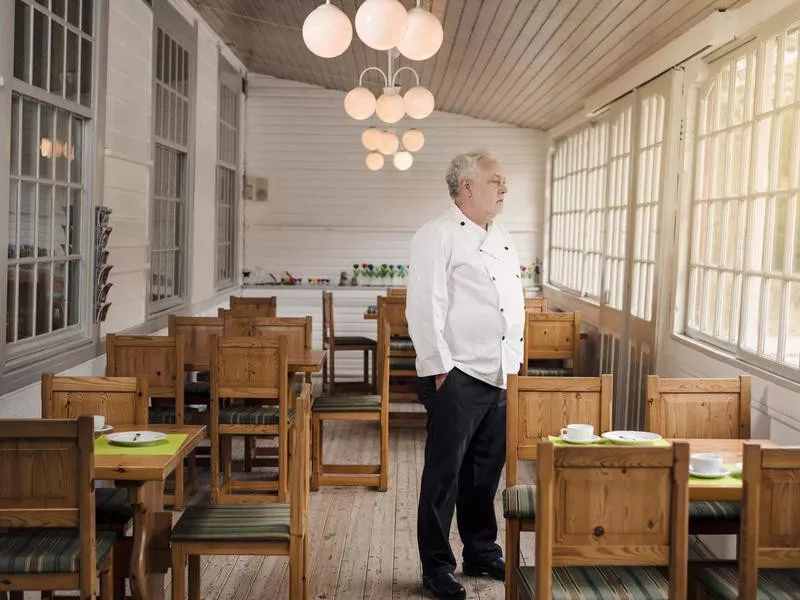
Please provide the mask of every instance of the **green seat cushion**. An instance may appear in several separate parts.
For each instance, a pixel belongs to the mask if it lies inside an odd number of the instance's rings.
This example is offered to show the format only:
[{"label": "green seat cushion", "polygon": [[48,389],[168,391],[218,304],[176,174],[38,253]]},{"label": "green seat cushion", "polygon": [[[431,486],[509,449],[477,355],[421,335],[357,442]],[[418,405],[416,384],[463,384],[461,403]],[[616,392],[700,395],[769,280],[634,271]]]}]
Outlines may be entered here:
[{"label": "green seat cushion", "polygon": [[[758,598],[768,600],[797,600],[800,596],[800,569],[760,569],[758,580]],[[735,600],[739,597],[738,587],[739,583],[738,566],[704,567],[698,567],[692,570],[693,576],[707,591],[711,592],[711,597],[715,598]]]},{"label": "green seat cushion", "polygon": [[[0,574],[39,574],[56,573],[63,574],[79,572],[81,548],[78,530],[38,529],[28,530],[14,530],[8,533],[0,534]],[[116,536],[113,532],[96,532],[96,556],[98,565],[104,562],[114,544]]]},{"label": "green seat cushion", "polygon": [[399,336],[395,336],[390,339],[390,351],[414,351],[413,343],[410,337]]},{"label": "green seat cushion", "polygon": [[322,396],[315,399],[312,408],[312,412],[350,412],[354,411],[367,412],[376,412],[380,411],[381,405],[381,395],[364,395],[346,394],[344,395]]},{"label": "green seat cushion", "polygon": [[124,524],[133,518],[134,510],[129,501],[128,492],[126,488],[101,488],[97,487],[95,492],[96,520],[97,524],[107,525]]},{"label": "green seat cushion", "polygon": [[416,359],[412,357],[390,357],[390,365],[391,369],[400,370],[407,370],[416,371]]},{"label": "green seat cushion", "polygon": [[210,397],[211,393],[211,389],[210,382],[204,381],[190,381],[185,383],[184,388],[185,397],[186,396],[192,395],[197,396]]},{"label": "green seat cushion", "polygon": [[377,346],[377,342],[371,338],[360,336],[334,336],[334,344],[337,346],[360,346],[364,345],[371,346]]},{"label": "green seat cushion", "polygon": [[527,376],[550,377],[569,377],[573,376],[573,370],[570,368],[546,367],[532,366],[528,366]]},{"label": "green seat cushion", "polygon": [[[277,425],[279,422],[279,408],[276,406],[251,406],[240,404],[233,404],[220,410],[219,422],[222,424],[241,425]],[[294,411],[290,410],[288,416],[290,422],[294,416]]]},{"label": "green seat cushion", "polygon": [[[669,581],[663,570],[655,567],[557,567],[552,569],[552,600],[652,600],[669,598]],[[526,597],[535,598],[535,567],[522,567],[515,570],[522,591],[526,592]]]},{"label": "green seat cushion", "polygon": [[535,505],[536,485],[516,485],[502,490],[503,517],[520,519],[531,518],[535,518]]},{"label": "green seat cushion", "polygon": [[714,522],[739,522],[741,515],[741,506],[740,502],[730,501],[693,501],[689,503],[689,517],[691,521]]},{"label": "green seat cushion", "polygon": [[175,541],[271,541],[289,540],[290,510],[289,504],[276,503],[261,505],[225,505],[191,506],[186,509],[172,530],[171,539]]},{"label": "green seat cushion", "polygon": [[[149,408],[148,422],[151,424],[176,424],[176,417],[175,408],[172,406],[154,406]],[[184,422],[190,422],[194,413],[198,410],[188,405],[184,407]]]}]

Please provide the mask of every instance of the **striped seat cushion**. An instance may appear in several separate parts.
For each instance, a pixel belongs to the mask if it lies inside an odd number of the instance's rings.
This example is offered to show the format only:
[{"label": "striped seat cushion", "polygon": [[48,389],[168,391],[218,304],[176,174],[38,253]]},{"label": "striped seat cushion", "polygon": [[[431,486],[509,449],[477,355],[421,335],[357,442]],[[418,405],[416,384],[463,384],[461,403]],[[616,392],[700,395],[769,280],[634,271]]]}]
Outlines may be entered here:
[{"label": "striped seat cushion", "polygon": [[691,521],[716,522],[739,522],[741,515],[741,506],[740,502],[730,501],[693,501],[689,503],[689,517]]},{"label": "striped seat cushion", "polygon": [[390,350],[395,351],[414,351],[413,343],[410,337],[399,336],[395,336],[390,339]]},{"label": "striped seat cushion", "polygon": [[204,381],[191,381],[185,383],[184,388],[185,396],[193,395],[195,396],[210,397],[211,391],[210,382]]},{"label": "striped seat cushion", "polygon": [[312,412],[346,412],[355,411],[366,412],[364,411],[376,412],[380,410],[381,406],[381,395],[360,395],[350,394],[346,395],[322,396],[315,399],[312,408]]},{"label": "striped seat cushion", "polygon": [[546,367],[532,366],[528,366],[527,376],[550,377],[569,377],[573,376],[573,370],[570,368]]},{"label": "striped seat cushion", "polygon": [[376,346],[377,342],[371,338],[360,336],[334,336],[334,342],[336,346],[359,346],[363,345],[368,346]]},{"label": "striped seat cushion", "polygon": [[[18,574],[79,573],[81,548],[79,530],[54,530],[30,529],[28,530],[16,530],[12,533],[0,534],[0,574]],[[104,562],[116,539],[114,532],[96,532],[96,555],[98,565]]]},{"label": "striped seat cushion", "polygon": [[[797,600],[800,596],[800,569],[760,569],[758,580],[758,598],[773,600]],[[692,570],[694,578],[711,593],[711,597],[715,598],[735,600],[739,597],[738,588],[739,582],[737,566],[722,566],[718,567],[698,567]]]},{"label": "striped seat cushion", "polygon": [[289,504],[277,503],[261,505],[225,505],[189,506],[172,529],[171,540],[176,541],[273,541],[289,539],[290,509]]},{"label": "striped seat cushion", "polygon": [[412,357],[390,357],[390,365],[391,369],[400,370],[407,370],[416,371],[416,359]]},{"label": "striped seat cushion", "polygon": [[[154,406],[149,408],[148,422],[152,424],[175,424],[176,420],[175,412],[175,408],[170,406]],[[184,407],[184,420],[186,423],[190,423],[194,415],[198,410],[188,405]]]},{"label": "striped seat cushion", "polygon": [[502,490],[502,500],[504,517],[520,519],[535,517],[535,503],[536,485],[516,485]]},{"label": "striped seat cushion", "polygon": [[124,524],[133,518],[134,510],[129,501],[128,492],[126,488],[103,488],[97,487],[95,494],[96,511],[95,511],[97,524],[108,525]]},{"label": "striped seat cushion", "polygon": [[[662,570],[654,567],[557,567],[552,569],[552,600],[652,600],[669,598],[669,580]],[[527,592],[526,597],[535,598],[535,567],[522,567],[515,570],[521,589]]]},{"label": "striped seat cushion", "polygon": [[[261,425],[277,425],[279,422],[279,410],[277,406],[251,406],[240,404],[234,404],[220,410],[219,422],[222,424]],[[294,411],[290,410],[288,415],[289,421],[293,421]]]}]

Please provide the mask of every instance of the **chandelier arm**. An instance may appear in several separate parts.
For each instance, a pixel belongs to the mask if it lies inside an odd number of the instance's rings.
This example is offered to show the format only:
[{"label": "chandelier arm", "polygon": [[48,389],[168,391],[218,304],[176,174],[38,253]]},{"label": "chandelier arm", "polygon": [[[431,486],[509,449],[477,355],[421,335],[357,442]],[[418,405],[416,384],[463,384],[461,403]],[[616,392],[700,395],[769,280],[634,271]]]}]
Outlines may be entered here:
[{"label": "chandelier arm", "polygon": [[387,88],[389,84],[389,79],[384,71],[378,67],[371,66],[364,69],[361,73],[359,77],[359,87],[363,87],[362,82],[364,75],[369,71],[373,70],[379,72],[383,77],[385,81]]},{"label": "chandelier arm", "polygon": [[415,69],[409,66],[403,66],[396,71],[393,76],[391,83],[392,87],[395,87],[397,85],[395,83],[397,76],[401,72],[405,70],[411,71],[414,75],[416,79],[416,85],[419,86],[420,82],[419,76]]}]

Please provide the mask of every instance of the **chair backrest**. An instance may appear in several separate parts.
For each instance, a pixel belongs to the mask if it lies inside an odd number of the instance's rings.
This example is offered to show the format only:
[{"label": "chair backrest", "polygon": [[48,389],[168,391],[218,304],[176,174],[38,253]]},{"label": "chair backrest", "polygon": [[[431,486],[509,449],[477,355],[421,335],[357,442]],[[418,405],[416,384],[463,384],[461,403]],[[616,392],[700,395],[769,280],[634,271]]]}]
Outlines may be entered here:
[{"label": "chair backrest", "polygon": [[46,419],[72,419],[82,416],[102,415],[106,417],[106,425],[134,424],[146,424],[148,420],[148,382],[146,377],[68,377],[43,374],[41,382],[42,416]]},{"label": "chair backrest", "polygon": [[294,450],[290,459],[290,480],[292,488],[290,495],[290,535],[302,537],[308,535],[308,510],[310,499],[310,421],[311,387],[308,383],[304,384],[295,404],[295,423]]},{"label": "chair backrest", "polygon": [[541,312],[548,312],[549,306],[548,298],[543,296],[533,297],[525,298],[525,307],[526,311]]},{"label": "chair backrest", "polygon": [[312,317],[291,318],[287,317],[277,318],[255,317],[243,315],[229,314],[224,317],[224,336],[229,337],[245,337],[249,336],[276,339],[284,335],[287,339],[289,355],[299,354],[311,349],[312,345],[312,330],[313,324]]},{"label": "chair backrest", "polygon": [[671,379],[648,375],[647,384],[647,429],[668,438],[749,439],[751,434],[751,384],[749,375],[725,379]]},{"label": "chair backrest", "polygon": [[743,467],[743,492],[739,562],[739,598],[746,600],[755,600],[757,596],[758,569],[763,568],[800,568],[800,476],[800,447],[763,448],[757,443],[746,442],[744,446]]},{"label": "chair backrest", "polygon": [[670,599],[687,598],[688,526],[688,477],[689,447],[687,442],[676,442],[668,447],[611,447],[607,446],[557,447],[545,440],[539,443],[537,467],[535,562],[536,566],[536,598],[552,598],[552,566],[670,566]]},{"label": "chair backrest", "polygon": [[277,297],[239,297],[231,295],[229,299],[229,305],[231,310],[242,310],[256,312],[261,316],[268,317],[277,317]]},{"label": "chair backrest", "polygon": [[612,415],[613,375],[605,375],[598,377],[533,377],[509,375],[507,390],[506,481],[508,486],[517,484],[517,463],[521,460],[537,461],[538,441],[551,435],[558,436],[562,428],[571,423],[592,424],[596,434],[607,431],[611,428]]},{"label": "chair backrest", "polygon": [[332,292],[322,291],[322,339],[323,349],[333,349],[335,334],[333,306],[333,296]]},{"label": "chair backrest", "polygon": [[535,312],[526,310],[526,322],[524,336],[524,364],[527,365],[529,360],[540,359],[563,359],[572,361],[572,370],[575,375],[580,374],[580,312],[572,312],[557,313],[549,312]]},{"label": "chair backrest", "polygon": [[407,287],[388,287],[387,290],[387,296],[392,296],[407,297]]},{"label": "chair backrest", "polygon": [[[211,376],[212,397],[217,399],[224,398],[248,398],[280,401],[281,406],[285,406],[288,398],[288,342],[286,336],[280,336],[278,340],[261,337],[234,337],[214,338],[212,346],[213,350]],[[212,402],[212,409],[218,403]]]},{"label": "chair backrest", "polygon": [[206,372],[210,370],[211,340],[212,336],[223,337],[223,320],[219,317],[187,317],[170,315],[168,319],[168,336],[173,337],[179,336],[183,338],[184,354],[184,370],[191,371]]},{"label": "chair backrest", "polygon": [[406,295],[392,295],[394,296],[378,297],[378,320],[389,324],[391,337],[399,335],[408,336],[408,325],[406,317]]}]

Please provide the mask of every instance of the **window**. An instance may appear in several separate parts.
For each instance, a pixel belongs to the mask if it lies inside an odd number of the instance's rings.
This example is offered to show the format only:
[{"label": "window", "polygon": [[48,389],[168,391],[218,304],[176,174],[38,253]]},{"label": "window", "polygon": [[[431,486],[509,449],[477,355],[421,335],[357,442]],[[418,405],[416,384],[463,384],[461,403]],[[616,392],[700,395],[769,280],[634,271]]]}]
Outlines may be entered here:
[{"label": "window", "polygon": [[216,197],[216,262],[215,281],[218,289],[232,286],[234,282],[236,211],[238,183],[239,105],[239,94],[235,85],[238,78],[232,73],[233,69],[220,57],[220,76],[218,112],[219,116],[218,131],[218,155]]},{"label": "window", "polygon": [[166,310],[182,303],[186,288],[186,229],[189,170],[190,54],[186,44],[182,44],[162,27],[157,27],[156,57],[154,90],[155,98],[154,131],[155,143],[154,164],[153,225],[150,243],[151,247],[151,313]]},{"label": "window", "polygon": [[7,246],[6,342],[12,359],[62,339],[84,335],[87,300],[83,287],[88,283],[87,270],[88,245],[83,237],[90,205],[85,140],[90,139],[93,95],[93,67],[95,6],[93,0],[52,1],[15,0],[14,9],[14,76],[12,84],[10,129],[11,135]]},{"label": "window", "polygon": [[719,60],[699,102],[694,171],[693,219],[686,318],[687,333],[738,353],[743,358],[772,368],[777,365],[795,379],[800,363],[800,137],[800,94],[798,90],[798,48],[800,44],[800,27],[793,27]]}]

